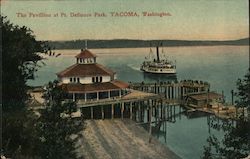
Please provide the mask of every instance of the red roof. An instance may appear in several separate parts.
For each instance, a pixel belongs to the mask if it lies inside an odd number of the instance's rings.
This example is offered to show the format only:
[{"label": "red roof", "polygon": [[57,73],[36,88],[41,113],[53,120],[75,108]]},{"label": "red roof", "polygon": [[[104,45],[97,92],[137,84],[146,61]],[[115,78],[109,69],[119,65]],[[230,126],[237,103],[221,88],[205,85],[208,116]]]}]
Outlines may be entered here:
[{"label": "red roof", "polygon": [[97,57],[97,56],[89,51],[90,50],[84,49],[86,50],[81,50],[81,52],[77,55],[74,57],[79,58],[90,58]]},{"label": "red roof", "polygon": [[116,73],[115,72],[99,64],[75,64],[58,73],[57,72],[58,77],[76,77],[74,76],[81,77],[98,76],[102,75],[104,76],[106,75],[111,76]]},{"label": "red roof", "polygon": [[128,88],[129,86],[129,84],[122,81],[116,80],[111,82],[113,83],[113,84],[120,88]]},{"label": "red roof", "polygon": [[116,80],[115,81],[102,83],[86,84],[74,83],[66,84],[62,84],[61,86],[63,90],[69,93],[79,93],[92,92],[103,91],[114,90],[118,90],[124,88],[128,88],[128,84],[124,82]]}]

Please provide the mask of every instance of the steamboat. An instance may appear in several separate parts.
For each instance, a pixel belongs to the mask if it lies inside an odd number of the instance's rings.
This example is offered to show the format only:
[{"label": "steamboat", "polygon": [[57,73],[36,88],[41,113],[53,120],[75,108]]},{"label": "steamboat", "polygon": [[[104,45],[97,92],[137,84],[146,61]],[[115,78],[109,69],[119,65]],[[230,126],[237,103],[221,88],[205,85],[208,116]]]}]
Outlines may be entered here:
[{"label": "steamboat", "polygon": [[152,54],[152,50],[150,48],[150,53],[149,57],[145,57],[146,60],[141,64],[141,68],[140,69],[144,72],[158,74],[176,74],[176,62],[174,62],[168,59],[169,58],[161,59],[160,60],[159,52],[159,48],[157,45],[156,50],[156,59],[154,58],[152,59],[150,55]]}]

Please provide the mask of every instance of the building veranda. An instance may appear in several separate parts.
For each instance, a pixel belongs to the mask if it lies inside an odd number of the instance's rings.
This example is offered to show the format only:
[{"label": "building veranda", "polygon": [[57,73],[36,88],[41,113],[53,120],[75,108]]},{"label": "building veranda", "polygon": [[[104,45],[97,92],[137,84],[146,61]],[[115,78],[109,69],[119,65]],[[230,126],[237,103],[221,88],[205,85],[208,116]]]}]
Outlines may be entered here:
[{"label": "building veranda", "polygon": [[[140,111],[141,115],[144,109],[148,109],[148,106],[156,105],[156,99],[159,99],[159,96],[155,94],[138,91],[133,90],[129,88],[129,84],[125,82],[118,80],[115,72],[97,63],[97,56],[91,52],[87,49],[82,49],[80,53],[75,56],[76,62],[71,66],[58,73],[57,74],[59,82],[58,86],[62,88],[65,93],[64,97],[66,101],[67,100],[74,101],[77,105],[78,109],[80,110],[78,115],[81,115],[86,118],[103,118],[101,119],[118,117],[120,118],[127,117],[133,119],[136,115],[133,113]],[[145,103],[148,105],[145,108]],[[143,116],[139,117],[142,118]]]},{"label": "building veranda", "polygon": [[81,100],[86,102],[89,101],[107,99],[120,98],[125,95],[129,93],[128,84],[122,81],[117,80],[116,73],[109,69],[97,63],[97,56],[89,51],[88,49],[82,49],[80,53],[74,57],[77,59],[75,64],[58,73],[57,74],[59,81],[60,81],[59,85],[66,93],[65,98],[74,100],[72,101],[77,101]]}]

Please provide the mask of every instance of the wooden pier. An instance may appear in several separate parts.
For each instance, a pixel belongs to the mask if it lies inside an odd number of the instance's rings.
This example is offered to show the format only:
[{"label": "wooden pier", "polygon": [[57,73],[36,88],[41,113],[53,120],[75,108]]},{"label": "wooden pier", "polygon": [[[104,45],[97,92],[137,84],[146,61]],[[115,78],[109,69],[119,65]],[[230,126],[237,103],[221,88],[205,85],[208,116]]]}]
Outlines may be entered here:
[{"label": "wooden pier", "polygon": [[131,119],[135,121],[139,124],[146,125],[149,132],[149,143],[151,140],[151,134],[155,131],[162,130],[166,135],[166,121],[174,123],[176,120],[177,116],[181,117],[183,110],[179,107],[183,100],[186,94],[203,92],[209,90],[209,85],[207,82],[197,81],[185,80],[180,82],[168,83],[163,82],[159,83],[130,83],[129,88],[130,93],[120,97],[104,99],[94,100],[83,100],[79,99],[75,101],[78,107],[78,116],[80,115],[86,119],[111,119],[118,118],[122,119],[126,118]]},{"label": "wooden pier", "polygon": [[148,83],[143,83],[145,82],[137,83],[130,83],[130,88],[132,89],[141,91],[146,92],[153,93],[161,95],[161,97],[170,101],[170,100],[174,100],[178,99],[181,100],[187,94],[197,92],[203,92],[207,91],[210,87],[209,83],[207,82],[200,81],[186,80],[182,80],[184,81],[176,82],[168,82]]},{"label": "wooden pier", "polygon": [[[103,119],[107,118],[111,119],[116,118],[126,118],[135,119],[139,121],[144,121],[144,118],[146,118],[145,122],[149,121],[151,117],[149,117],[153,115],[160,120],[168,120],[171,113],[175,112],[174,106],[182,103],[184,98],[186,94],[203,92],[208,90],[210,86],[207,82],[199,81],[188,80],[184,80],[179,82],[170,82],[148,83],[143,82],[139,83],[130,83],[129,87],[130,89],[130,93],[121,97],[105,99],[95,100],[82,100],[80,99],[75,101],[78,107],[79,114],[88,119]],[[152,108],[152,114],[150,112]]]},{"label": "wooden pier", "polygon": [[153,105],[159,101],[160,100],[160,96],[156,94],[150,93],[145,93],[140,91],[132,90],[130,91],[132,92],[120,98],[114,98],[110,99],[86,101],[80,100],[76,101],[76,103],[78,107],[81,111],[83,117],[93,119],[99,119],[112,118],[110,119],[117,118],[128,118],[132,119],[134,118],[135,110],[142,110],[142,108],[144,108],[146,104],[149,105]]},{"label": "wooden pier", "polygon": [[[168,83],[160,82],[162,83],[130,83],[129,87],[131,92],[128,94],[120,98],[116,98],[94,101],[84,101],[80,100],[76,101],[78,106],[81,111],[82,116],[88,119],[109,119],[120,118],[122,119],[127,118],[131,119],[135,121],[139,124],[146,125],[150,135],[149,142],[151,141],[151,135],[154,131],[158,131],[162,130],[166,135],[166,121],[175,123],[177,115],[180,117],[183,112],[181,109],[180,105],[183,101],[185,96],[190,93],[195,93],[206,92],[210,86],[207,82],[187,80],[184,81]],[[179,108],[178,110],[175,108]]]},{"label": "wooden pier", "polygon": [[75,101],[78,107],[78,115],[80,115],[87,119],[100,119],[129,118],[139,122],[149,123],[154,122],[161,123],[162,121],[166,121],[175,122],[174,117],[176,113],[176,108],[174,107],[184,103],[183,102],[185,97],[189,94],[200,93],[208,91],[210,86],[209,83],[201,81],[185,80],[178,82],[169,82],[147,83],[142,82],[140,83],[129,83],[130,93],[120,97],[95,100],[83,100],[79,99]]}]

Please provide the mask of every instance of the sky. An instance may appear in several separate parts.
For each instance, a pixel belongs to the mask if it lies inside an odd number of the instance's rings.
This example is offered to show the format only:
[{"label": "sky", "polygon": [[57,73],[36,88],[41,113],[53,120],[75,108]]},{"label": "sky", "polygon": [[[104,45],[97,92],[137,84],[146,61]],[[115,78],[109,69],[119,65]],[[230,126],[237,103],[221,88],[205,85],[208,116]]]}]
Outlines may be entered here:
[{"label": "sky", "polygon": [[[28,0],[24,1],[16,0],[1,0],[1,11],[3,15],[8,17],[11,22],[20,26],[24,25],[32,29],[38,40],[66,40],[89,39],[142,39],[146,40],[153,39],[166,39],[189,40],[231,40],[249,37],[249,0],[153,0],[88,0],[55,0],[57,1],[49,0],[42,1],[36,0]],[[163,12],[166,16],[161,17],[157,16],[143,16],[143,12],[153,13],[158,14]],[[72,13],[76,14],[79,13],[92,16],[88,17],[71,17]],[[115,16],[116,13],[122,15],[130,13],[136,16]],[[96,13],[100,14],[103,13],[107,16],[103,17],[95,16]],[[44,17],[45,14],[50,15],[50,17]],[[41,15],[34,17],[34,14]]]}]

